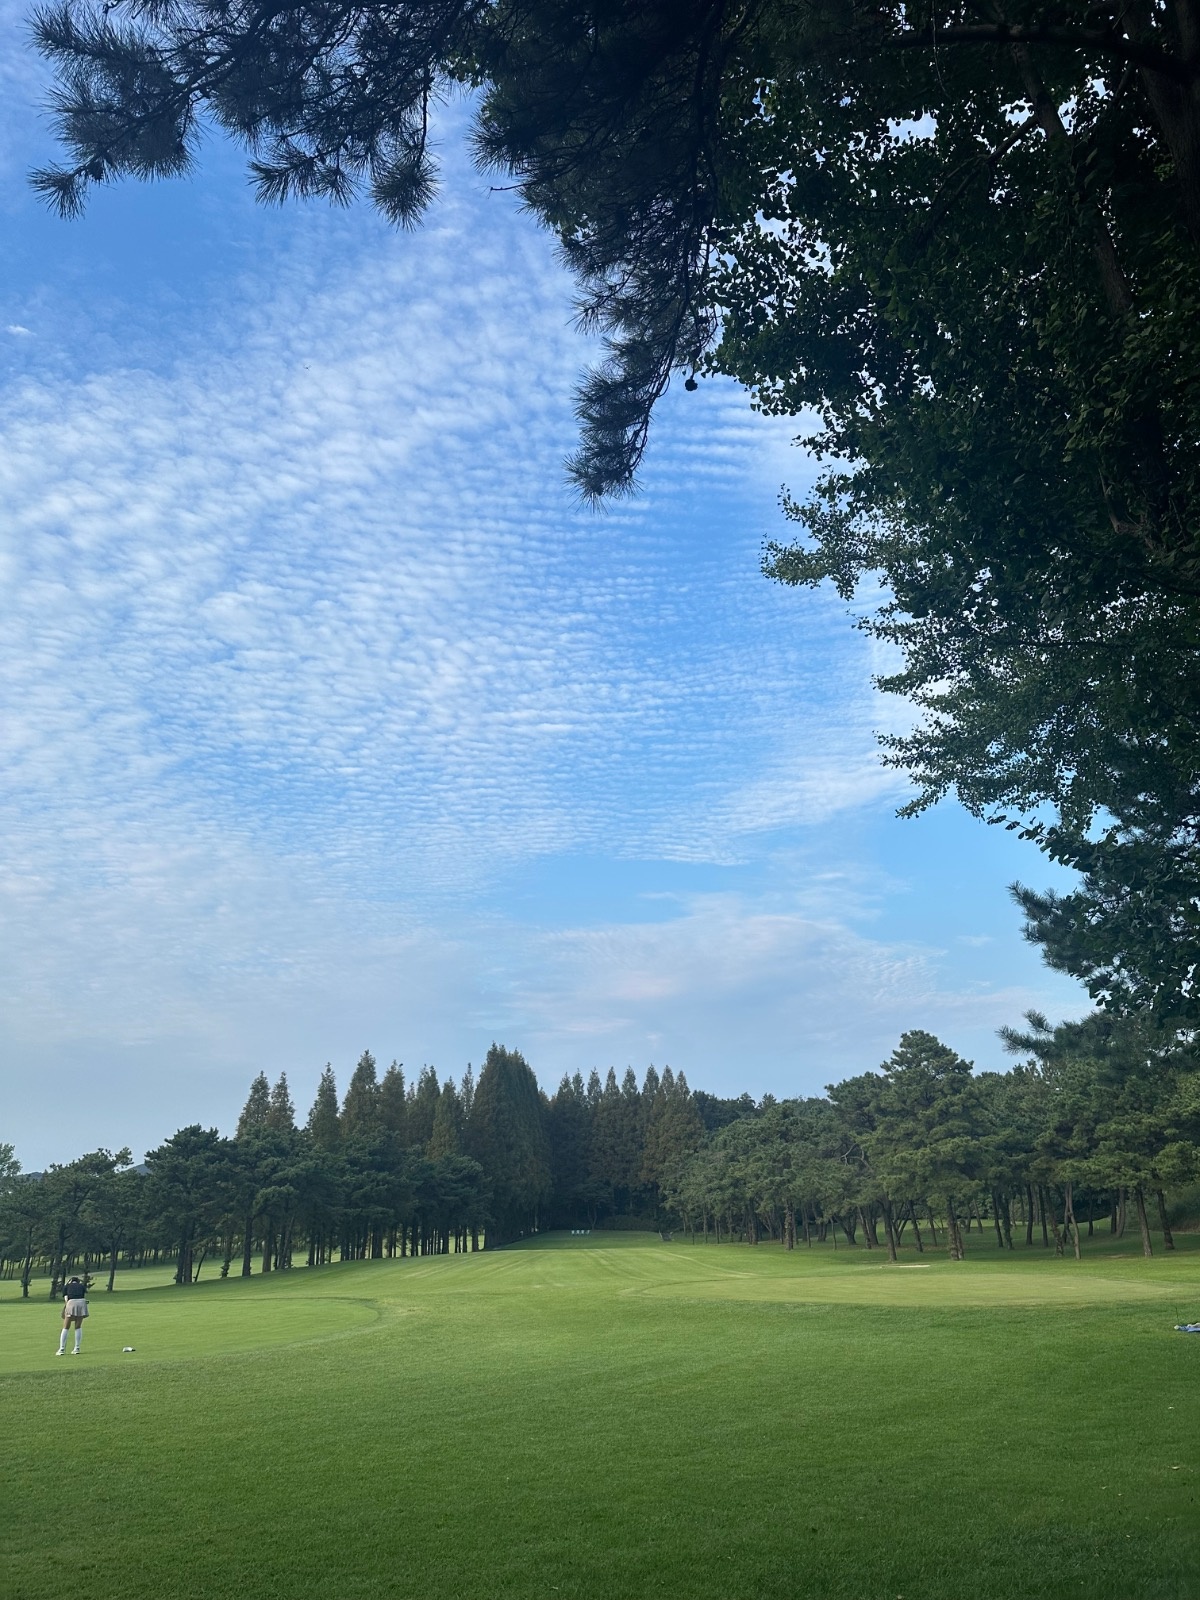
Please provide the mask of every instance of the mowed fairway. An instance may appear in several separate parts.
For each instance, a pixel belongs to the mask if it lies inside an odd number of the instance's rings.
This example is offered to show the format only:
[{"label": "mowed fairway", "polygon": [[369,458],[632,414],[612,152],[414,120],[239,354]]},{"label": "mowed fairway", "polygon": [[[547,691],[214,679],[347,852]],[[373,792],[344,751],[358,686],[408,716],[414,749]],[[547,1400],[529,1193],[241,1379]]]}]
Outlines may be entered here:
[{"label": "mowed fairway", "polygon": [[1185,1250],[1150,1262],[1107,1248],[1078,1264],[1021,1251],[999,1258],[980,1240],[964,1264],[927,1254],[890,1267],[879,1252],[700,1246],[602,1234],[475,1256],[354,1264],[181,1289],[135,1286],[95,1295],[82,1357],[56,1358],[57,1310],[43,1299],[21,1304],[6,1283],[0,1303],[2,1596],[187,1597],[473,1600],[496,1596],[934,1600],[1200,1596],[1200,1340],[1173,1333],[1173,1322],[1200,1316],[1200,1254]]}]

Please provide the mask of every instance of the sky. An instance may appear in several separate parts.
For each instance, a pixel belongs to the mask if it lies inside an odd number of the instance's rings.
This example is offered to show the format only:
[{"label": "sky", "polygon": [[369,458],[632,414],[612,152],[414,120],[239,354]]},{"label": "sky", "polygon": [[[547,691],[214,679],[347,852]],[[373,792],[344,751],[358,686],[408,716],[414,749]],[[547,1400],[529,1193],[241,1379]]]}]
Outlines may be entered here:
[{"label": "sky", "polygon": [[658,416],[639,495],[598,513],[579,506],[562,469],[576,439],[571,392],[596,350],[573,325],[573,292],[547,237],[464,159],[461,107],[442,116],[443,189],[419,232],[397,233],[366,207],[255,206],[239,154],[214,136],[190,179],[105,189],[77,223],[52,219],[28,189],[27,170],[55,158],[41,69],[24,47],[22,7],[1,0],[0,60],[0,1135],[29,1169],[102,1146],[143,1152],[190,1121],[231,1131],[253,1074],[286,1072],[302,1113],[328,1060],[344,1085],[360,1052],[457,1077],[496,1041],[522,1051],[549,1092],[564,1072],[669,1066],[712,1094],[802,1094],[881,1063],[907,1028],[932,1030],[982,1068],[1006,1065],[994,1031],[1034,1006],[1056,1018],[1084,1013],[1087,997],[1025,943],[1005,885],[1064,881],[1033,848],[945,803],[914,822],[895,817],[909,790],[879,759],[875,734],[907,725],[909,710],[871,687],[884,662],[833,594],[782,589],[759,574],[763,541],[786,537],[779,492],[802,493],[815,474],[789,423],[760,417],[732,383],[672,388]]}]

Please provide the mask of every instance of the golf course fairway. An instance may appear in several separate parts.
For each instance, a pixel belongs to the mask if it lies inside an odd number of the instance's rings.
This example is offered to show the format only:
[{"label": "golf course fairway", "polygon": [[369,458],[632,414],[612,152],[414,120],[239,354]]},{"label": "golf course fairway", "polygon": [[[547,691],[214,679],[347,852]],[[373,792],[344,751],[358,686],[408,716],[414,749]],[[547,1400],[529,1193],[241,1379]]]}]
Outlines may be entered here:
[{"label": "golf course fairway", "polygon": [[1143,1261],[1129,1241],[1098,1241],[1080,1264],[1037,1249],[1000,1252],[976,1235],[966,1262],[909,1251],[893,1266],[880,1251],[666,1244],[649,1235],[550,1236],[502,1252],[339,1265],[172,1288],[150,1271],[124,1273],[111,1296],[96,1285],[81,1356],[57,1358],[58,1306],[0,1284],[0,1594],[7,1600],[81,1595],[90,1600],[309,1600],[491,1600],[497,1596],[709,1600],[1066,1600],[1194,1600],[1200,1593],[1200,1340],[1173,1332],[1174,1323],[1200,1317],[1200,1253],[1188,1237],[1174,1254]]}]

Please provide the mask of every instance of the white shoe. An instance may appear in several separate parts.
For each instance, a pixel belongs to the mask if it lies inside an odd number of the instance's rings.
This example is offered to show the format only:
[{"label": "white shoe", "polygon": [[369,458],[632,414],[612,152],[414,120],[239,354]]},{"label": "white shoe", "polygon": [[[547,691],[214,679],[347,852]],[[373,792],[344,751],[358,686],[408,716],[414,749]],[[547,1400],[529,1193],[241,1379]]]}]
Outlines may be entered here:
[{"label": "white shoe", "polygon": [[66,1353],[63,1347],[59,1347],[55,1352],[56,1356],[61,1356]]}]

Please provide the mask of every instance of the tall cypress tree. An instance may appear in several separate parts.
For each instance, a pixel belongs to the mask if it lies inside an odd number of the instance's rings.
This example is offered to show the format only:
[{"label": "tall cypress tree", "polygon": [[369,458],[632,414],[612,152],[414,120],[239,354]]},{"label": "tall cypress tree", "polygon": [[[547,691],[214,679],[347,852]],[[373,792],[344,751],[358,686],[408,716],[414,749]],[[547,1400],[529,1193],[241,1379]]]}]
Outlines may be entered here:
[{"label": "tall cypress tree", "polygon": [[[626,1071],[622,1080],[618,1144],[616,1154],[616,1184],[621,1203],[620,1209],[634,1210],[636,1206],[636,1193],[640,1186],[643,1136],[643,1098],[631,1066]],[[657,1075],[651,1081],[651,1089],[657,1089]]]},{"label": "tall cypress tree", "polygon": [[471,1146],[469,1152],[480,1164],[493,1185],[492,1220],[487,1237],[488,1245],[501,1244],[537,1230],[540,1208],[550,1193],[550,1176],[547,1144],[543,1122],[542,1098],[534,1074],[520,1053],[492,1044],[480,1075],[470,1124]]},{"label": "tall cypress tree", "polygon": [[394,1060],[385,1073],[380,1085],[379,1103],[380,1119],[384,1128],[394,1135],[400,1145],[406,1144],[407,1118],[406,1089],[402,1065]]},{"label": "tall cypress tree", "polygon": [[683,1073],[676,1077],[668,1066],[663,1072],[654,1101],[647,1114],[640,1179],[652,1192],[657,1206],[663,1188],[680,1173],[687,1160],[701,1145],[704,1135],[703,1126]]},{"label": "tall cypress tree", "polygon": [[435,1161],[462,1154],[463,1117],[461,1103],[456,1087],[451,1079],[447,1079],[438,1101],[430,1139],[427,1148],[428,1159]]},{"label": "tall cypress tree", "polygon": [[441,1089],[436,1070],[428,1064],[422,1068],[415,1091],[410,1097],[408,1103],[408,1144],[425,1152],[432,1137],[434,1124],[441,1093]]},{"label": "tall cypress tree", "polygon": [[553,1189],[550,1209],[556,1222],[577,1223],[583,1220],[587,1211],[588,1159],[592,1119],[582,1078],[577,1072],[572,1079],[564,1075],[548,1109],[546,1121]]},{"label": "tall cypress tree", "polygon": [[375,1059],[369,1050],[364,1050],[351,1077],[343,1104],[341,1117],[343,1134],[347,1136],[368,1135],[377,1130],[380,1124],[380,1087],[377,1080]]},{"label": "tall cypress tree", "polygon": [[[593,1112],[589,1156],[589,1177],[590,1191],[597,1205],[604,1210],[618,1209],[618,1191],[621,1187],[623,1167],[621,1156],[623,1141],[624,1110],[615,1071],[610,1067],[603,1087],[596,1099]],[[598,1081],[598,1074],[592,1073],[592,1079]]]},{"label": "tall cypress tree", "polygon": [[260,1072],[253,1080],[247,1100],[239,1117],[236,1133],[236,1137],[241,1138],[251,1131],[268,1125],[271,1111],[271,1093],[268,1081],[264,1073]]},{"label": "tall cypress tree", "polygon": [[285,1072],[281,1072],[276,1083],[271,1090],[269,1106],[265,1125],[283,1132],[295,1132],[295,1112]]},{"label": "tall cypress tree", "polygon": [[319,1081],[315,1098],[307,1119],[307,1127],[317,1148],[326,1151],[336,1148],[340,1138],[340,1124],[336,1080],[331,1066],[328,1062]]}]

